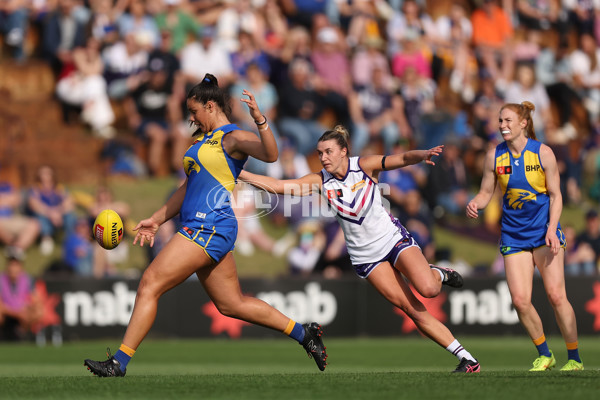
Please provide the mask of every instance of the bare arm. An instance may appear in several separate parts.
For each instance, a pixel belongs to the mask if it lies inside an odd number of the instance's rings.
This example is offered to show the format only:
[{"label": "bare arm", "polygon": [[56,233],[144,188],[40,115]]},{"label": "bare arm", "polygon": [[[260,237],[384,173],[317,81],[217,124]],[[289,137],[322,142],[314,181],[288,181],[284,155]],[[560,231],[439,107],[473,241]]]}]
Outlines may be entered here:
[{"label": "bare arm", "polygon": [[281,180],[266,176],[254,174],[247,171],[242,171],[239,176],[239,179],[267,192],[277,194],[290,194],[296,196],[304,196],[312,194],[315,189],[320,189],[322,182],[321,175],[317,173],[308,174],[303,177],[296,179]]},{"label": "bare arm", "polygon": [[476,196],[467,204],[466,211],[466,215],[470,218],[478,218],[478,210],[485,208],[489,203],[493,195],[497,182],[497,178],[494,169],[494,165],[495,149],[490,149],[486,155],[484,162],[483,175],[480,190]]},{"label": "bare arm", "polygon": [[250,115],[258,125],[259,138],[251,132],[239,130],[233,132],[226,137],[224,144],[228,153],[237,158],[240,158],[246,155],[251,156],[265,162],[273,162],[277,160],[278,156],[278,150],[276,141],[266,119],[261,113],[252,93],[244,89],[242,94],[249,97],[239,100],[247,104]]},{"label": "bare arm", "polygon": [[416,164],[422,161],[434,166],[436,164],[430,159],[434,156],[438,156],[442,153],[444,145],[440,145],[428,150],[414,150],[403,153],[385,156],[385,163],[383,161],[384,156],[377,155],[362,157],[359,162],[361,167],[367,174],[372,175],[384,170],[383,164],[385,164],[385,170],[391,170],[401,168],[410,165]]},{"label": "bare arm", "polygon": [[560,247],[560,242],[556,234],[556,232],[563,206],[562,195],[560,189],[560,179],[556,159],[551,149],[547,145],[542,145],[540,149],[540,158],[543,165],[546,177],[546,186],[550,200],[549,221],[546,236],[546,246],[551,247],[552,253],[557,254]]}]

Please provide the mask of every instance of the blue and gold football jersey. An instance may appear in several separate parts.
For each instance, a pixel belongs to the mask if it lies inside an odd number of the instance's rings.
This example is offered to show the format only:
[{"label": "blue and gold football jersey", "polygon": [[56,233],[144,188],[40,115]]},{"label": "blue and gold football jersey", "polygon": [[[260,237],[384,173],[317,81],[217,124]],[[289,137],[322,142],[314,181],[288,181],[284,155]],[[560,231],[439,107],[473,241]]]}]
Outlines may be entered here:
[{"label": "blue and gold football jersey", "polygon": [[224,149],[222,141],[224,136],[228,133],[239,128],[234,124],[227,124],[201,136],[188,148],[183,159],[183,166],[188,179],[185,197],[180,212],[182,225],[189,227],[212,226],[217,226],[221,223],[237,224],[230,202],[230,195],[246,160],[238,160],[231,157]]},{"label": "blue and gold football jersey", "polygon": [[[495,173],[499,182],[502,193],[503,210],[501,224],[501,251],[505,254],[512,254],[511,248],[526,249],[536,248],[545,244],[545,237],[549,220],[549,197],[547,192],[545,172],[539,154],[541,143],[535,140],[529,139],[522,153],[518,155],[512,155],[505,141],[496,147],[495,158]],[[561,238],[560,223],[557,233]]]}]

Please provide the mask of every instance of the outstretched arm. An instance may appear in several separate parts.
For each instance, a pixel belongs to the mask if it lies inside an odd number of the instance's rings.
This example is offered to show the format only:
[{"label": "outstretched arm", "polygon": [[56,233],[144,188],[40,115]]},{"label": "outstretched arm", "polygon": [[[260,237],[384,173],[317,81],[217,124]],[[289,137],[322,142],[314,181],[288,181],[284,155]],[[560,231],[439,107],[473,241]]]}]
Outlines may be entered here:
[{"label": "outstretched arm", "polygon": [[497,182],[497,178],[494,169],[494,165],[495,149],[490,149],[486,155],[484,162],[483,176],[479,193],[467,204],[466,211],[466,215],[470,218],[478,218],[478,210],[485,208],[489,203],[493,195]]},{"label": "outstretched arm", "polygon": [[438,156],[442,153],[444,145],[440,145],[428,150],[416,150],[408,151],[403,153],[386,156],[377,155],[362,157],[361,156],[360,163],[361,168],[370,175],[383,170],[391,170],[419,163],[424,160],[427,164],[434,165],[436,164],[431,160],[433,156]]},{"label": "outstretched arm", "polygon": [[313,173],[297,179],[281,180],[266,176],[254,174],[244,170],[239,174],[239,179],[248,183],[258,188],[274,194],[290,194],[296,196],[305,196],[311,194],[316,190],[320,189],[322,181],[319,173]]}]

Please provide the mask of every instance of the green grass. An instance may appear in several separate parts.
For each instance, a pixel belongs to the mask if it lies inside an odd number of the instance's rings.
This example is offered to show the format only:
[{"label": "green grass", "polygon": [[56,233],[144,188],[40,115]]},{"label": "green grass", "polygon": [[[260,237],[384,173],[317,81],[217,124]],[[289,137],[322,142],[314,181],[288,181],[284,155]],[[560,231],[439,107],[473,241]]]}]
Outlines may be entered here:
[{"label": "green grass", "polygon": [[[256,340],[149,340],[143,343],[130,365],[127,376],[121,379],[103,379],[94,377],[82,366],[83,358],[104,359],[103,348],[108,341],[69,343],[60,348],[49,347],[39,348],[29,344],[0,344],[0,399],[93,399],[97,398],[124,399],[356,399],[503,399],[511,398],[576,399],[595,399],[600,388],[600,344],[596,337],[582,337],[580,342],[586,370],[578,373],[562,373],[557,370],[541,373],[531,373],[527,371],[536,354],[531,342],[524,337],[465,337],[460,341],[481,361],[483,371],[477,375],[457,375],[448,373],[457,363],[456,359],[432,342],[420,337],[405,338],[326,339],[329,356],[329,365],[324,373],[318,371],[313,361],[308,359],[300,347],[288,339]],[[549,341],[557,356],[559,367],[565,362],[565,351],[560,337],[550,337]]]}]

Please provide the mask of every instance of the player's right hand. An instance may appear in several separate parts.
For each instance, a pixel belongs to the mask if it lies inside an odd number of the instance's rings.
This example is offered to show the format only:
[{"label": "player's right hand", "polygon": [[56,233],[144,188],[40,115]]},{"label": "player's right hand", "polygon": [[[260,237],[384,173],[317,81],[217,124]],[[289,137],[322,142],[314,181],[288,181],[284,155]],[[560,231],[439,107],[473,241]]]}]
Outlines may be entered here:
[{"label": "player's right hand", "polygon": [[478,218],[479,214],[478,213],[478,206],[476,202],[474,201],[470,201],[467,205],[466,209],[466,213],[467,217],[472,218]]}]

